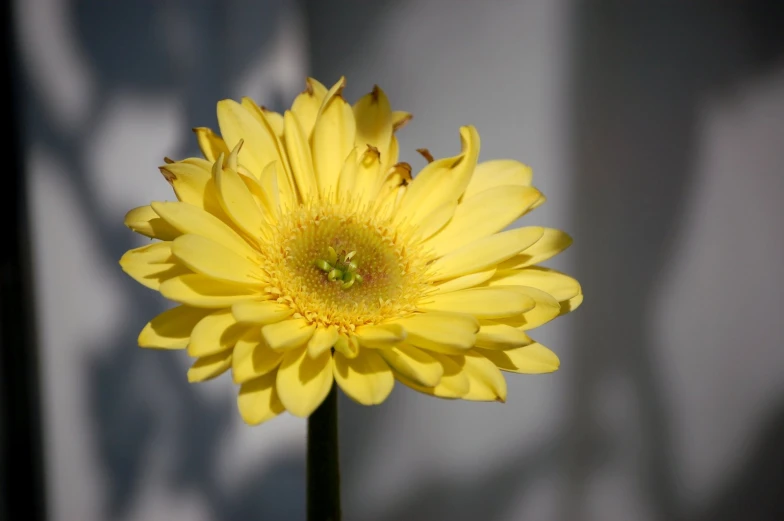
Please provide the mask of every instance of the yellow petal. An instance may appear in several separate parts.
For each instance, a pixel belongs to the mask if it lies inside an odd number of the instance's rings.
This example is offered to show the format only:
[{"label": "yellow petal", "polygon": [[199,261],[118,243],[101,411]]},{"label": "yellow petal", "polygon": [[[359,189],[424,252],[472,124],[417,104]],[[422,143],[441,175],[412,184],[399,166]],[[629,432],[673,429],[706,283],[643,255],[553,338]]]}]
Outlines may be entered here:
[{"label": "yellow petal", "polygon": [[493,277],[496,272],[495,267],[487,270],[469,274],[442,282],[438,283],[435,287],[439,293],[446,293],[474,287],[487,281]]},{"label": "yellow petal", "polygon": [[460,398],[475,401],[496,401],[505,402],[507,394],[507,387],[505,379],[503,375],[493,362],[479,354],[471,352],[465,355],[465,363],[463,370],[468,378],[469,382],[469,391]]},{"label": "yellow petal", "polygon": [[229,150],[222,138],[214,133],[211,129],[204,127],[198,127],[193,129],[193,131],[196,135],[198,144],[201,151],[204,156],[210,163],[214,163],[222,153],[227,157],[229,154]]},{"label": "yellow petal", "polygon": [[313,335],[316,328],[314,324],[309,324],[307,320],[303,318],[290,319],[275,323],[266,325],[262,329],[263,338],[272,349],[283,350],[297,348],[305,345]]},{"label": "yellow petal", "polygon": [[532,298],[520,292],[503,288],[474,288],[454,292],[437,294],[427,297],[418,305],[418,309],[467,314],[484,319],[507,317],[513,315],[519,315],[534,308],[535,302]]},{"label": "yellow petal", "polygon": [[413,117],[413,114],[403,111],[393,111],[392,115],[392,119],[393,131],[396,132],[400,130],[410,122]]},{"label": "yellow petal", "polygon": [[286,352],[277,373],[276,388],[281,401],[287,410],[292,414],[299,417],[307,417],[323,402],[330,390],[333,383],[333,360],[331,352],[327,351],[315,358],[308,356],[306,347]]},{"label": "yellow petal", "polygon": [[353,148],[344,162],[338,180],[338,187],[339,193],[343,199],[349,199],[355,197],[355,189],[357,177],[358,164],[357,157],[357,148]]},{"label": "yellow petal", "polygon": [[[381,170],[381,164],[380,155],[378,149],[368,146],[362,155],[356,168],[354,176],[354,184],[353,188],[345,187],[347,192],[365,202],[372,202],[376,199]],[[340,181],[341,189],[345,184],[342,175]]]},{"label": "yellow petal", "polygon": [[228,168],[219,168],[217,164],[214,170],[214,177],[220,203],[225,212],[237,226],[251,237],[261,237],[267,232],[263,216],[246,183],[237,172]]},{"label": "yellow petal", "polygon": [[164,220],[183,234],[194,234],[204,237],[222,245],[249,259],[259,260],[258,253],[242,238],[224,222],[204,210],[182,202],[153,202],[151,206]]},{"label": "yellow petal", "polygon": [[124,254],[119,263],[123,270],[138,282],[151,289],[158,290],[161,283],[171,278],[191,272],[187,268],[177,263],[171,252],[171,242],[159,242],[138,248],[130,250]]},{"label": "yellow petal", "polygon": [[285,123],[284,131],[286,150],[291,163],[292,172],[297,188],[301,200],[307,201],[318,193],[310,146],[306,135],[295,116],[290,111],[286,111],[284,118]]},{"label": "yellow petal", "polygon": [[356,121],[356,146],[363,150],[368,145],[380,151],[381,157],[385,157],[392,137],[393,127],[392,110],[388,99],[384,91],[375,85],[372,91],[358,100],[353,107],[354,116]]},{"label": "yellow petal", "polygon": [[294,312],[292,308],[286,305],[275,302],[262,300],[255,300],[239,302],[232,306],[232,312],[235,318],[238,322],[247,324],[264,325],[279,322],[291,316]]},{"label": "yellow petal", "polygon": [[360,345],[372,348],[387,348],[397,345],[406,339],[407,335],[406,330],[399,324],[384,324],[375,326],[371,325],[361,326],[355,330],[355,334],[359,341]]},{"label": "yellow petal", "polygon": [[495,350],[504,350],[517,348],[523,346],[532,344],[533,340],[523,331],[511,325],[499,322],[487,321],[489,322],[482,322],[476,340],[476,347]]},{"label": "yellow petal", "polygon": [[356,358],[360,351],[359,341],[355,335],[348,335],[340,334],[334,345],[335,352],[339,353],[348,358]]},{"label": "yellow petal", "polygon": [[581,293],[570,299],[560,302],[561,308],[560,314],[563,315],[572,311],[578,308],[582,304],[583,300],[583,294]]},{"label": "yellow petal", "polygon": [[317,182],[322,197],[326,197],[331,193],[336,193],[339,173],[346,158],[354,147],[356,128],[352,108],[342,97],[342,92],[345,85],[345,79],[341,78],[328,92],[320,109],[311,137],[312,153]]},{"label": "yellow petal", "polygon": [[473,197],[465,199],[458,205],[450,222],[437,234],[426,242],[426,246],[439,256],[466,245],[476,240],[491,235],[504,229],[522,215],[539,198],[539,192],[535,188],[516,186],[499,186],[485,191]]},{"label": "yellow petal", "polygon": [[127,227],[136,232],[148,237],[165,241],[170,241],[180,235],[178,231],[161,218],[152,208],[148,205],[133,209],[126,214],[124,222]]},{"label": "yellow petal", "polygon": [[339,336],[338,330],[333,326],[327,327],[317,327],[312,337],[308,342],[307,347],[308,353],[312,358],[316,358],[320,356],[325,352],[330,350],[335,344]]},{"label": "yellow petal", "polygon": [[379,354],[371,350],[362,350],[357,357],[350,359],[337,352],[334,356],[334,365],[333,372],[335,380],[340,387],[350,398],[363,405],[374,405],[382,403],[390,394],[394,386],[394,376],[389,366]]},{"label": "yellow petal", "polygon": [[446,202],[457,201],[463,193],[471,177],[479,152],[480,145],[478,133],[472,125],[460,128],[460,133],[463,149],[460,155],[455,157],[437,160],[430,163],[415,177],[399,206],[397,215],[399,221],[406,220],[413,224],[419,223],[434,210]]},{"label": "yellow petal", "polygon": [[240,140],[244,140],[245,144],[239,154],[239,162],[248,168],[254,175],[258,176],[266,165],[271,162],[280,160],[273,134],[245,108],[234,100],[226,99],[217,103],[217,114],[220,130],[227,147],[231,150],[237,145]]},{"label": "yellow petal", "polygon": [[532,178],[532,171],[530,167],[514,160],[491,160],[493,161],[482,162],[477,164],[470,182],[466,188],[463,198],[467,199],[484,191],[496,187],[506,185],[530,186]]},{"label": "yellow petal", "polygon": [[574,278],[554,270],[540,267],[532,267],[519,270],[498,271],[487,284],[491,286],[503,286],[516,285],[537,288],[553,296],[557,301],[562,302],[570,299],[581,293],[580,285]]},{"label": "yellow petal", "polygon": [[167,349],[182,349],[186,348],[190,340],[192,330],[198,322],[208,314],[211,310],[195,308],[187,306],[178,306],[163,312],[148,322],[139,335],[138,343],[141,347]]},{"label": "yellow petal", "polygon": [[558,301],[551,295],[537,288],[531,287],[521,287],[517,289],[535,301],[535,307],[523,313],[523,322],[520,327],[525,331],[533,329],[542,325],[552,320],[561,314],[561,307]]},{"label": "yellow petal", "polygon": [[494,363],[499,369],[507,371],[526,374],[538,374],[554,372],[559,368],[560,362],[557,356],[547,348],[538,343],[533,344],[515,349],[502,351],[494,350],[477,349],[477,351]]},{"label": "yellow petal", "polygon": [[188,355],[195,357],[200,357],[214,354],[232,348],[240,337],[248,330],[247,326],[238,324],[229,310],[219,310],[208,315],[198,322],[192,331],[190,344],[188,346]]},{"label": "yellow petal", "polygon": [[382,173],[386,172],[396,164],[398,163],[399,157],[399,143],[397,137],[393,135],[391,139],[386,157],[381,157],[381,171]]},{"label": "yellow petal", "polygon": [[[286,196],[289,197],[294,194],[294,187],[287,158],[286,150],[281,139],[283,128],[283,123],[281,115],[258,106],[253,100],[247,97],[243,97],[240,104],[259,121],[272,138],[277,154],[275,159],[282,167],[281,173],[285,178],[279,178],[279,182],[288,186]],[[279,126],[273,123],[271,118],[277,117]]]},{"label": "yellow petal", "polygon": [[264,343],[259,328],[250,328],[237,342],[234,349],[232,363],[232,376],[235,383],[243,383],[273,371],[278,367],[283,357],[282,353],[271,349]]},{"label": "yellow petal", "polygon": [[278,137],[282,138],[284,134],[284,118],[281,114],[271,110],[263,106],[260,107],[262,113],[273,132]]},{"label": "yellow petal", "polygon": [[[457,201],[447,201],[435,209],[427,216],[423,219],[418,229],[419,238],[424,241],[443,229],[453,218],[457,205]],[[426,243],[426,247],[435,253],[437,251],[430,243]]]},{"label": "yellow petal", "polygon": [[511,257],[539,239],[543,233],[543,229],[539,227],[525,227],[499,233],[480,239],[458,249],[435,261],[432,265],[435,280],[442,280],[456,277],[470,273],[485,270]]},{"label": "yellow petal", "polygon": [[172,252],[181,262],[194,271],[216,279],[234,283],[255,286],[261,286],[266,284],[266,274],[260,267],[229,249],[214,241],[198,235],[187,234],[179,237],[172,243]]},{"label": "yellow petal", "polygon": [[266,216],[274,218],[279,214],[281,205],[280,192],[278,189],[278,167],[277,163],[269,163],[262,172],[258,180],[248,178],[243,175],[243,181],[245,182],[254,198],[262,209]]},{"label": "yellow petal", "polygon": [[224,308],[241,301],[254,299],[258,299],[260,295],[257,290],[246,286],[220,281],[201,274],[187,274],[171,278],[162,282],[159,290],[162,295],[168,299],[199,308]]},{"label": "yellow petal", "polygon": [[215,378],[228,370],[231,365],[232,355],[231,349],[223,352],[198,358],[187,372],[187,378],[190,383],[203,382]]},{"label": "yellow petal", "polygon": [[459,354],[471,348],[474,344],[479,325],[476,319],[469,315],[435,312],[427,312],[400,319],[393,322],[404,327],[407,333],[407,342],[415,346],[438,352]]},{"label": "yellow petal", "polygon": [[437,353],[430,353],[442,367],[442,375],[437,385],[433,386],[423,386],[415,381],[408,378],[400,373],[395,373],[395,377],[404,384],[420,392],[439,397],[449,399],[454,399],[462,397],[469,391],[470,387],[469,379],[463,370],[464,363],[464,357],[451,357]]},{"label": "yellow petal", "polygon": [[212,177],[212,163],[205,161],[201,162],[179,161],[159,168],[166,179],[172,186],[177,197],[180,202],[195,206],[221,219],[224,214],[217,197],[217,193]]},{"label": "yellow petal", "polygon": [[427,352],[406,344],[402,344],[394,348],[378,350],[378,352],[389,365],[392,369],[406,378],[422,386],[431,387],[438,385],[444,372],[443,365],[438,362],[432,355]]},{"label": "yellow petal", "polygon": [[285,409],[277,393],[275,384],[276,380],[276,373],[270,373],[248,382],[242,384],[240,388],[237,401],[240,414],[243,420],[250,425],[258,425],[275,417],[284,411]]},{"label": "yellow petal", "polygon": [[306,83],[306,89],[299,95],[294,100],[291,111],[296,116],[303,131],[308,138],[311,135],[319,110],[328,91],[326,87],[316,80],[312,78],[307,78]]},{"label": "yellow petal", "polygon": [[564,232],[556,229],[549,228],[545,228],[542,238],[521,253],[509,259],[500,265],[498,269],[518,269],[534,265],[544,261],[567,249],[572,243],[572,238]]}]

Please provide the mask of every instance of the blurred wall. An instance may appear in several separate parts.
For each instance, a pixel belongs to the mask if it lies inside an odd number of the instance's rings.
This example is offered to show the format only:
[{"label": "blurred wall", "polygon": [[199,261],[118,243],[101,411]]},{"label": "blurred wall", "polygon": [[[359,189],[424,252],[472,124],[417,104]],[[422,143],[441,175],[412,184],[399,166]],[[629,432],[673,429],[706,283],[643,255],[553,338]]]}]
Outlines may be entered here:
[{"label": "blurred wall", "polygon": [[780,317],[784,282],[776,276],[784,253],[780,239],[784,118],[784,61],[775,29],[782,17],[759,2],[573,2],[569,0],[458,2],[438,0],[320,2],[27,0],[17,2],[19,38],[28,86],[26,133],[42,358],[48,489],[52,520],[189,520],[304,519],[304,422],[285,416],[254,430],[241,426],[229,377],[193,387],[185,382],[186,360],[171,353],[147,352],[134,347],[138,329],[166,303],[122,274],[116,263],[125,249],[142,243],[121,225],[126,209],[172,195],[156,172],[162,158],[195,153],[189,127],[214,124],[214,101],[248,94],[277,109],[290,102],[308,72],[329,84],[345,73],[351,100],[379,83],[397,108],[414,112],[414,121],[400,133],[402,156],[419,168],[425,163],[412,150],[426,146],[438,157],[458,150],[457,126],[474,123],[482,134],[482,159],[512,157],[533,165],[535,182],[549,201],[523,222],[563,228],[575,237],[575,246],[551,265],[579,276],[587,299],[581,310],[537,331],[538,338],[561,356],[562,371],[548,376],[510,375],[507,405],[438,401],[398,387],[386,404],[371,409],[340,402],[346,520],[713,520],[781,519],[784,417]]}]

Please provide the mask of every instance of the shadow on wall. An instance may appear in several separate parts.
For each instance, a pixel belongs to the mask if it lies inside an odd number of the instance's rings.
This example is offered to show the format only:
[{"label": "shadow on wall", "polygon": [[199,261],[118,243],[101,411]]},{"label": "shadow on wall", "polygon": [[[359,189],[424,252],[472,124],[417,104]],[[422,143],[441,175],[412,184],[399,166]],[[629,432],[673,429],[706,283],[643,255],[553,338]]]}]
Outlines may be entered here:
[{"label": "shadow on wall", "polygon": [[[650,329],[651,304],[662,272],[671,261],[672,248],[682,222],[685,196],[691,188],[697,136],[698,109],[707,96],[771,72],[784,55],[784,6],[780,3],[758,0],[711,3],[582,2],[574,15],[572,166],[576,181],[574,206],[578,217],[574,228],[577,277],[583,285],[587,303],[578,314],[571,379],[572,395],[568,425],[567,486],[562,520],[584,520],[586,492],[595,468],[585,456],[590,449],[583,443],[600,435],[596,405],[607,383],[620,381],[633,400],[642,453],[637,477],[653,520],[670,521],[687,518],[671,444],[670,412],[666,411]],[[761,466],[755,470],[747,469],[732,486],[743,491],[749,478],[760,486],[759,494],[776,496],[771,478],[781,479],[782,467]],[[747,519],[747,515],[729,518],[725,513],[704,519]],[[781,495],[769,506],[781,512]]]},{"label": "shadow on wall", "polygon": [[[162,457],[166,481],[173,491],[191,492],[205,504],[214,520],[244,521],[252,511],[255,519],[304,519],[304,462],[301,457],[284,457],[243,480],[241,486],[230,490],[218,480],[217,464],[220,441],[236,409],[233,400],[204,402],[187,382],[183,366],[170,354],[139,350],[135,340],[142,325],[162,309],[160,298],[124,275],[116,264],[123,253],[133,246],[132,235],[121,223],[102,216],[99,194],[92,182],[88,157],[93,136],[89,134],[116,96],[126,94],[147,95],[178,94],[189,126],[213,125],[215,101],[229,96],[229,86],[243,71],[249,59],[263,51],[285,4],[282,0],[225,2],[214,0],[159,2],[77,0],[67,3],[69,23],[82,53],[94,75],[95,89],[86,123],[77,131],[59,126],[32,84],[28,90],[28,133],[63,169],[88,229],[81,231],[96,237],[102,264],[114,267],[125,299],[132,303],[121,328],[102,341],[98,354],[85,361],[85,392],[93,418],[92,430],[107,492],[105,519],[122,519],[137,502],[149,468],[150,456]],[[174,158],[197,152],[189,127],[182,128],[181,149],[171,153]],[[161,446],[164,429],[166,446]]]}]

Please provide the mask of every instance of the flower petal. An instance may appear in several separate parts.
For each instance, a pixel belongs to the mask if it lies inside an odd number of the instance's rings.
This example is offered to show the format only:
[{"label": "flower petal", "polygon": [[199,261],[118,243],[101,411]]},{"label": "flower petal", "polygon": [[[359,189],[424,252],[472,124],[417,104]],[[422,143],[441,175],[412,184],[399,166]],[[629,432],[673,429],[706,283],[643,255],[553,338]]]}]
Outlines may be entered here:
[{"label": "flower petal", "polygon": [[477,288],[467,289],[455,292],[436,294],[425,298],[417,307],[422,310],[430,310],[455,313],[468,314],[479,318],[488,319],[506,317],[514,315],[519,315],[534,308],[535,302],[532,298],[518,291],[498,287],[500,288]]},{"label": "flower petal", "polygon": [[296,348],[304,346],[310,339],[315,331],[316,326],[309,323],[305,318],[297,318],[266,325],[262,329],[262,335],[264,339],[271,348],[277,350],[284,350]]},{"label": "flower petal", "polygon": [[255,260],[259,259],[258,253],[239,235],[223,221],[202,209],[182,202],[153,202],[151,206],[155,211],[159,215],[168,223],[183,234],[194,234],[204,237],[222,245],[249,259]]},{"label": "flower petal", "polygon": [[341,193],[345,187],[354,197],[366,202],[373,202],[376,198],[378,191],[378,187],[381,175],[381,161],[378,149],[368,146],[364,151],[360,159],[354,172],[354,182],[353,187],[345,186],[349,183],[344,183],[342,175],[340,181]]},{"label": "flower petal", "polygon": [[518,186],[500,186],[485,191],[475,196],[463,200],[457,207],[451,220],[442,230],[425,243],[436,255],[443,255],[468,244],[478,239],[489,236],[504,229],[525,213],[528,208],[539,198],[539,192],[535,188]]},{"label": "flower petal", "polygon": [[554,372],[559,368],[560,362],[557,356],[552,351],[538,343],[533,344],[515,349],[502,351],[494,350],[477,349],[477,352],[481,354],[494,363],[500,370],[526,374],[538,374]]},{"label": "flower petal", "polygon": [[312,337],[308,342],[307,347],[308,353],[312,358],[316,358],[333,347],[337,341],[339,336],[338,330],[333,326],[325,327],[319,326],[316,329]]},{"label": "flower petal", "polygon": [[413,118],[413,114],[403,111],[392,111],[392,119],[393,131],[396,132],[400,130],[410,122]]},{"label": "flower petal", "polygon": [[490,286],[503,286],[516,285],[537,288],[553,296],[557,301],[562,302],[570,299],[581,293],[580,284],[572,277],[551,269],[539,267],[530,267],[519,270],[498,271],[495,276],[486,283]]},{"label": "flower petal", "polygon": [[296,118],[291,111],[286,111],[284,115],[284,133],[286,150],[291,163],[292,174],[296,184],[301,200],[306,201],[317,194],[318,187],[316,182],[311,151],[307,136]]},{"label": "flower petal", "polygon": [[473,126],[460,127],[460,133],[463,151],[458,156],[437,160],[430,163],[414,178],[400,204],[397,213],[398,221],[406,220],[413,224],[418,224],[429,214],[444,203],[458,200],[463,193],[470,180],[479,153],[480,145],[479,135]]},{"label": "flower petal", "polygon": [[211,312],[210,310],[183,306],[177,306],[161,313],[146,324],[138,337],[139,347],[167,349],[183,349],[187,347],[191,337],[191,333],[198,322]]},{"label": "flower petal", "polygon": [[249,324],[264,325],[279,322],[291,316],[294,312],[292,308],[286,305],[267,300],[250,300],[236,303],[232,307],[232,312],[236,320],[241,323]]},{"label": "flower petal", "polygon": [[224,213],[220,206],[212,177],[212,163],[205,160],[196,162],[185,160],[167,164],[159,168],[165,177],[172,186],[179,201],[199,208],[218,218],[223,219]]},{"label": "flower petal", "polygon": [[485,322],[483,321],[480,326],[476,341],[476,347],[495,350],[505,350],[512,349],[532,344],[534,341],[523,331],[511,325],[499,322],[489,321]]},{"label": "flower petal", "polygon": [[333,384],[333,360],[331,352],[327,351],[314,358],[308,356],[307,348],[294,349],[286,352],[277,373],[276,388],[281,401],[287,410],[292,414],[299,417],[308,417],[325,399]]},{"label": "flower petal", "polygon": [[292,105],[291,111],[296,116],[303,131],[306,137],[310,137],[320,108],[325,97],[328,91],[326,87],[316,80],[312,78],[306,78],[306,89],[296,97]]},{"label": "flower petal", "polygon": [[[457,201],[447,201],[435,209],[427,216],[423,220],[418,229],[419,238],[424,241],[443,229],[453,218],[457,205]],[[433,247],[427,242],[426,247],[434,251]]]},{"label": "flower petal", "polygon": [[229,350],[211,355],[198,358],[187,372],[187,378],[190,383],[194,383],[206,381],[215,378],[228,370],[231,365],[232,355],[232,351]]},{"label": "flower petal", "polygon": [[350,335],[340,334],[334,345],[335,352],[340,353],[344,356],[352,359],[357,357],[360,351],[359,341],[355,335]]},{"label": "flower petal", "polygon": [[407,333],[407,341],[412,345],[433,351],[454,354],[459,354],[471,348],[474,344],[479,325],[476,319],[470,315],[436,312],[427,312],[396,320],[392,323],[402,325]]},{"label": "flower petal", "polygon": [[229,150],[222,138],[214,133],[211,129],[204,127],[197,127],[192,129],[196,135],[199,148],[208,162],[214,163],[222,153],[227,157],[229,154]]},{"label": "flower petal", "polygon": [[560,302],[561,308],[560,314],[563,315],[572,311],[578,308],[582,304],[583,300],[583,294],[581,293],[569,299]]},{"label": "flower petal", "polygon": [[500,186],[507,185],[530,186],[532,178],[532,171],[530,167],[514,160],[491,160],[493,161],[482,162],[477,164],[472,177],[467,187],[463,196],[464,200],[474,196],[486,190]]},{"label": "flower petal", "polygon": [[503,262],[498,269],[519,269],[537,264],[546,260],[554,256],[568,248],[572,243],[572,238],[567,234],[560,230],[549,228],[544,228],[544,233],[541,239],[517,255]]},{"label": "flower petal", "polygon": [[406,344],[401,344],[396,347],[388,349],[379,350],[378,352],[389,365],[392,369],[406,378],[422,386],[431,387],[438,385],[444,372],[443,365],[438,362],[432,355],[425,351]]},{"label": "flower petal", "polygon": [[221,134],[228,149],[233,149],[243,139],[245,143],[239,154],[239,162],[248,168],[254,175],[258,176],[266,165],[274,161],[281,161],[272,133],[244,107],[234,100],[226,99],[217,103],[217,116]]},{"label": "flower petal", "polygon": [[171,278],[161,283],[159,291],[167,299],[200,308],[224,308],[237,302],[259,298],[259,291],[249,287],[217,280],[201,274],[187,274]]},{"label": "flower petal", "polygon": [[126,214],[124,221],[125,225],[132,230],[140,234],[148,237],[165,241],[170,241],[180,235],[180,232],[170,225],[155,212],[150,205],[134,208]]},{"label": "flower petal", "polygon": [[218,243],[202,236],[191,234],[187,234],[179,237],[172,242],[172,252],[181,262],[194,271],[216,279],[234,283],[255,286],[261,286],[266,284],[266,274],[259,266]]},{"label": "flower petal", "polygon": [[283,354],[270,348],[264,343],[259,328],[251,328],[237,342],[233,351],[232,368],[232,375],[235,383],[243,383],[273,371],[278,367],[282,360]]},{"label": "flower petal", "polygon": [[247,331],[247,326],[238,324],[229,310],[218,310],[206,316],[196,324],[191,334],[191,340],[188,346],[188,355],[195,357],[200,357],[215,354],[232,348],[243,334]]},{"label": "flower petal", "polygon": [[341,78],[328,92],[321,107],[313,129],[311,140],[314,167],[318,186],[322,197],[336,193],[338,185],[338,178],[342,165],[354,146],[356,128],[352,108],[342,97],[342,92],[345,86],[345,78]]},{"label": "flower petal", "polygon": [[359,99],[353,107],[354,116],[356,121],[356,133],[355,144],[362,150],[368,145],[377,149],[382,157],[386,157],[393,131],[393,123],[391,106],[385,93],[378,86],[374,86],[372,92]]},{"label": "flower petal", "polygon": [[130,250],[124,254],[119,263],[123,270],[138,282],[151,289],[158,290],[161,283],[171,278],[191,272],[185,267],[176,263],[176,259],[171,255],[171,242],[158,242]]},{"label": "flower petal", "polygon": [[430,353],[442,367],[443,372],[438,384],[434,386],[423,386],[416,382],[399,373],[395,373],[395,377],[402,383],[420,392],[434,396],[449,399],[453,399],[460,398],[469,392],[470,386],[468,377],[463,370],[464,363],[464,357],[451,357],[437,353]]},{"label": "flower petal", "polygon": [[507,395],[507,387],[505,379],[503,375],[493,362],[479,354],[471,352],[465,355],[465,363],[463,370],[469,381],[469,391],[460,398],[465,400],[480,401],[496,401],[505,402]]},{"label": "flower petal", "polygon": [[246,183],[237,172],[231,169],[215,167],[214,172],[214,177],[220,204],[225,212],[237,226],[251,237],[263,236],[266,232],[266,226],[264,226],[264,218]]},{"label": "flower petal", "polygon": [[445,293],[467,289],[482,284],[492,278],[496,271],[495,267],[487,270],[473,273],[438,283],[435,287],[438,293]]},{"label": "flower petal", "polygon": [[381,325],[371,325],[361,326],[355,330],[355,334],[359,341],[360,345],[371,348],[385,348],[392,347],[397,345],[406,339],[407,335],[405,328],[399,324],[383,324]]},{"label": "flower petal", "polygon": [[350,398],[363,405],[374,405],[382,403],[390,394],[394,386],[394,376],[389,366],[377,352],[370,350],[363,350],[353,359],[347,358],[337,351],[334,356],[333,372],[335,380],[340,387]]},{"label": "flower petal", "polygon": [[240,388],[237,401],[239,411],[242,418],[248,425],[258,425],[275,417],[286,410],[277,394],[276,385],[276,373],[269,373],[250,381],[243,383]]},{"label": "flower petal", "polygon": [[541,227],[524,227],[503,232],[475,241],[435,261],[432,265],[435,280],[442,280],[484,270],[511,257],[539,239],[544,231]]}]

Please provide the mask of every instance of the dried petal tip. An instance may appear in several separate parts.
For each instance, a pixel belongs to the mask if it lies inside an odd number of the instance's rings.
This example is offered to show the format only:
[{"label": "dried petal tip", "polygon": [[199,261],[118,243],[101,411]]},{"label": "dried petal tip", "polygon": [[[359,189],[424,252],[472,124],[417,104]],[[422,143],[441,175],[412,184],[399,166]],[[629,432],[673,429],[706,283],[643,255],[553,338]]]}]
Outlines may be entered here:
[{"label": "dried petal tip", "polygon": [[306,86],[304,92],[303,90],[303,94],[307,94],[311,96],[315,95],[314,94],[313,78],[308,77],[307,79],[306,77]]},{"label": "dried petal tip", "polygon": [[372,102],[377,103],[381,92],[379,87],[378,85],[374,85],[372,90],[371,92]]},{"label": "dried petal tip", "polygon": [[406,126],[413,118],[413,114],[407,112],[401,111],[393,111],[392,118],[393,132],[396,132]]},{"label": "dried petal tip", "polygon": [[164,157],[164,163],[169,164],[175,163],[176,162],[172,159],[168,157]]},{"label": "dried petal tip", "polygon": [[163,176],[166,180],[168,182],[171,184],[177,179],[176,175],[165,167],[161,166],[163,167],[159,167],[159,170]]},{"label": "dried petal tip", "polygon": [[416,151],[422,155],[428,162],[428,163],[432,163],[434,160],[434,158],[428,149],[424,148],[416,149]]}]

